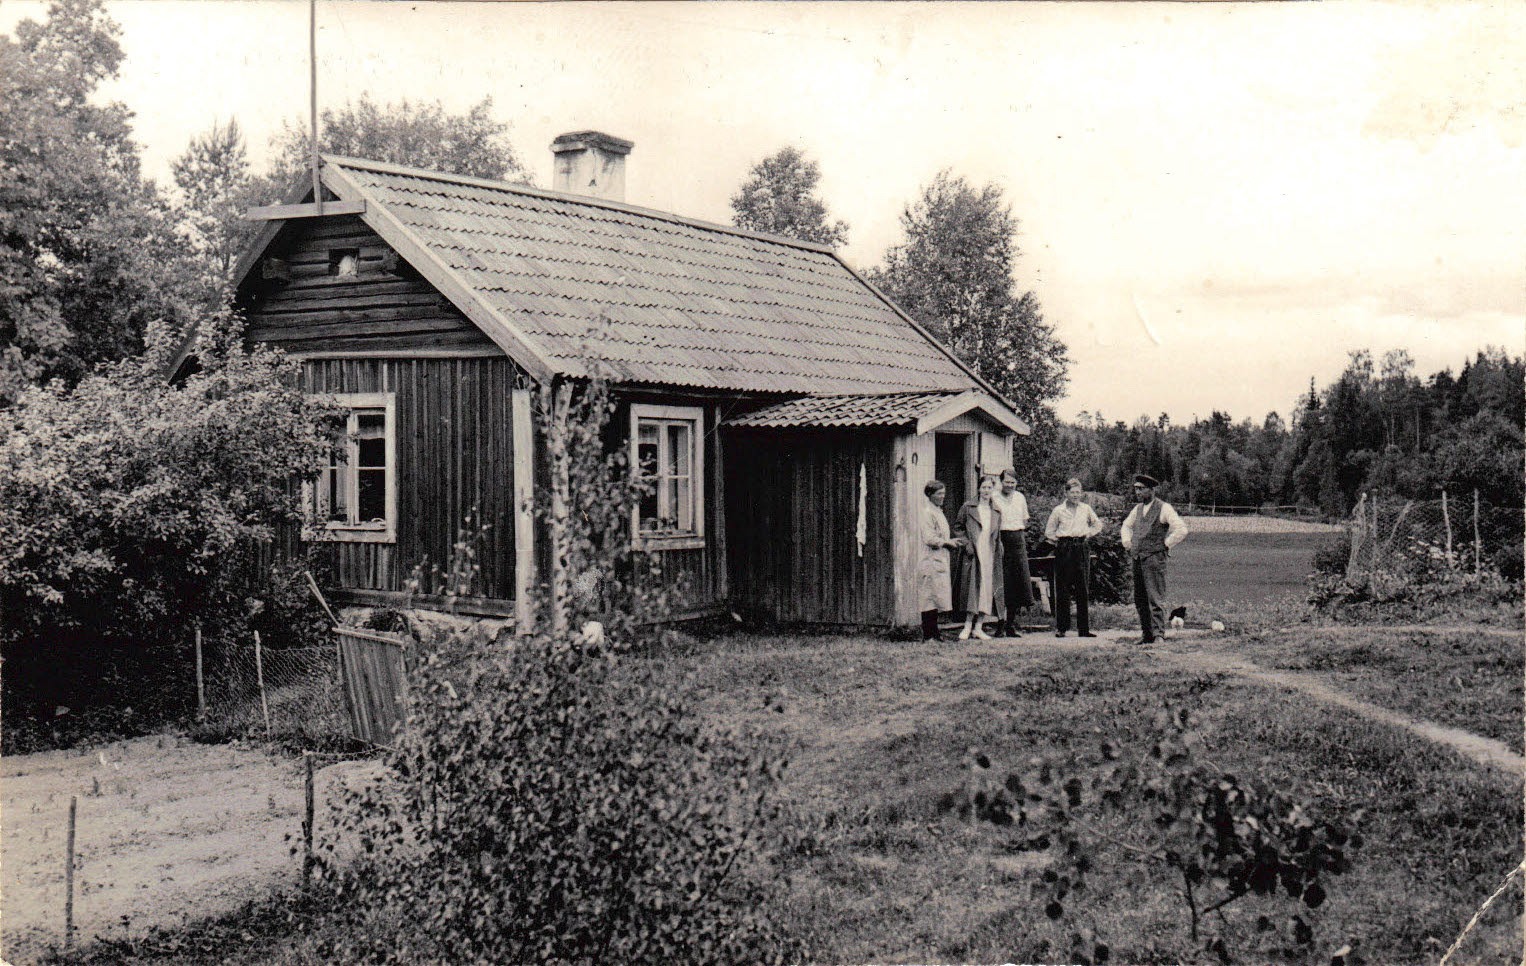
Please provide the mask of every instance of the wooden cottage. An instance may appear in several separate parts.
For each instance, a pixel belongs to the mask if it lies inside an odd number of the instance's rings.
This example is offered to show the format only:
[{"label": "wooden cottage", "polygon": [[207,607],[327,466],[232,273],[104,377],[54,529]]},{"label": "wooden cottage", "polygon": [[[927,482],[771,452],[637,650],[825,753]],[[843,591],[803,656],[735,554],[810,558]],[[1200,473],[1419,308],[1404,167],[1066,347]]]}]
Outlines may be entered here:
[{"label": "wooden cottage", "polygon": [[632,522],[641,552],[664,555],[664,571],[687,577],[686,614],[737,612],[776,620],[879,626],[916,624],[914,520],[933,474],[948,483],[955,508],[981,472],[1010,466],[1013,436],[1029,430],[993,390],[827,248],[623,204],[627,142],[588,131],[556,139],[556,192],[330,155],[321,160],[322,204],[314,204],[311,184],[282,204],[250,213],[266,224],[236,270],[236,303],[248,316],[248,339],[279,346],[300,360],[306,389],[334,397],[350,409],[348,457],[323,469],[313,489],[314,521],[303,536],[330,558],[336,598],[354,604],[397,604],[416,564],[446,561],[462,522],[474,507],[489,530],[479,551],[482,597],[464,602],[465,611],[510,616],[536,583],[538,526],[528,511],[544,450],[532,413],[532,393],[542,385],[585,376],[586,333],[602,318],[596,353],[612,375],[631,460],[658,485]]}]

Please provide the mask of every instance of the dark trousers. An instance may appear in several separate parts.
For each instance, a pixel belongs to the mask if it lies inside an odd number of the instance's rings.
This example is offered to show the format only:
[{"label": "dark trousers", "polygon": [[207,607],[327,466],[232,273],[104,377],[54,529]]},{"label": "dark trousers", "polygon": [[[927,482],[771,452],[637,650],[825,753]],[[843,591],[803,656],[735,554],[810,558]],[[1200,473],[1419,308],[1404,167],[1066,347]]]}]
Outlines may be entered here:
[{"label": "dark trousers", "polygon": [[1056,627],[1059,632],[1068,632],[1070,625],[1070,607],[1072,599],[1075,603],[1077,630],[1083,634],[1089,633],[1088,594],[1089,572],[1089,549],[1085,538],[1060,538],[1056,545],[1054,565],[1055,569],[1055,605]]},{"label": "dark trousers", "polygon": [[1032,586],[1026,547],[1026,536],[1024,532],[1003,530],[1000,534],[1003,546],[1003,571],[1006,608],[1006,624],[1009,630],[1016,630],[1018,623],[1015,614],[1018,609],[1025,609],[1033,605]]},{"label": "dark trousers", "polygon": [[923,640],[942,640],[938,624],[938,610],[929,610],[921,612]]},{"label": "dark trousers", "polygon": [[1167,557],[1163,552],[1140,557],[1134,557],[1132,561],[1134,596],[1144,640],[1152,640],[1165,636],[1165,606]]}]

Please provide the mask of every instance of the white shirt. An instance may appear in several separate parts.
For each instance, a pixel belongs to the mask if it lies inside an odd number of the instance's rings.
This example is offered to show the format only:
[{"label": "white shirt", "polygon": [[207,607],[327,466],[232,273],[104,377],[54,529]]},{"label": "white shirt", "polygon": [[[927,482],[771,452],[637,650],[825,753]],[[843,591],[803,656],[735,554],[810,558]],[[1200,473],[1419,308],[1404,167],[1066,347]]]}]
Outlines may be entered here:
[{"label": "white shirt", "polygon": [[1093,537],[1102,530],[1102,526],[1093,509],[1088,503],[1080,502],[1073,509],[1068,502],[1060,502],[1051,512],[1045,528],[1045,538],[1051,542],[1063,537]]},{"label": "white shirt", "polygon": [[1029,512],[1025,497],[1021,492],[1016,490],[1008,497],[998,490],[992,494],[992,500],[1001,513],[1002,520],[1001,531],[1020,531],[1025,529],[1029,520]]},{"label": "white shirt", "polygon": [[[1188,535],[1189,531],[1185,523],[1170,504],[1158,499],[1154,501],[1159,507],[1159,520],[1169,528],[1163,542],[1168,550],[1180,543]],[[1134,523],[1139,520],[1142,513],[1149,504],[1136,504],[1122,523],[1120,533],[1121,544],[1127,549],[1132,547]]]},{"label": "white shirt", "polygon": [[978,504],[977,511],[977,519],[979,520],[983,533],[989,533],[991,528],[991,507],[983,501]]}]

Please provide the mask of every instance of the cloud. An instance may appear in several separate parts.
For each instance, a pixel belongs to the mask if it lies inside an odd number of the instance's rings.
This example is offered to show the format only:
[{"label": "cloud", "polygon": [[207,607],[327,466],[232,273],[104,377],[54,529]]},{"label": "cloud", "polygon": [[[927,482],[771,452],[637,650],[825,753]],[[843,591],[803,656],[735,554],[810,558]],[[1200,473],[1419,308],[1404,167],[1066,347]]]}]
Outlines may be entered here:
[{"label": "cloud", "polygon": [[1452,29],[1440,29],[1423,40],[1393,49],[1378,65],[1379,96],[1363,128],[1376,137],[1409,140],[1427,150],[1443,137],[1490,125],[1507,146],[1520,147],[1526,140],[1526,61],[1520,54],[1526,47],[1526,11],[1520,3],[1500,2],[1485,4],[1458,5],[1433,11],[1439,19],[1453,21]]}]

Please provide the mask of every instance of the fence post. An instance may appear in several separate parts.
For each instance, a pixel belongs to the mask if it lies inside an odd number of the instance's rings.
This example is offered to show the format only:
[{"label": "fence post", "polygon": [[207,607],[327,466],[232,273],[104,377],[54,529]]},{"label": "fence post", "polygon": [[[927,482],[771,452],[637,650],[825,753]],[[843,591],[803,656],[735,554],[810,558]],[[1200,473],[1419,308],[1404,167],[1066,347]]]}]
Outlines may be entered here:
[{"label": "fence post", "polygon": [[72,948],[74,931],[74,877],[77,807],[77,796],[71,795],[68,819],[65,874],[66,884],[65,911],[65,929],[64,944],[66,949]]},{"label": "fence post", "polygon": [[1479,527],[1480,505],[1479,495],[1476,487],[1473,493],[1473,514],[1474,556],[1475,572],[1479,572],[1481,568],[1480,554],[1481,548],[1480,531]]},{"label": "fence post", "polygon": [[1453,559],[1453,536],[1449,510],[1448,493],[1443,489],[1442,494],[1442,508],[1443,518],[1446,534],[1446,553],[1449,568],[1455,566]]},{"label": "fence post", "polygon": [[314,770],[313,755],[311,751],[304,751],[305,780],[305,809],[303,827],[304,855],[302,871],[304,887],[310,884],[313,860],[314,818]]},{"label": "fence post", "polygon": [[261,638],[258,631],[253,631],[257,682],[264,725],[267,741],[270,736],[270,719],[263,675]]},{"label": "fence post", "polygon": [[201,625],[197,624],[194,632],[195,646],[195,660],[197,695],[197,709],[198,720],[206,718],[206,706],[203,670],[203,638]]},{"label": "fence post", "polygon": [[1375,493],[1372,503],[1372,518],[1373,522],[1372,531],[1374,538],[1372,542],[1372,556],[1370,567],[1375,572],[1377,568],[1380,539],[1379,528],[1379,498]]}]

